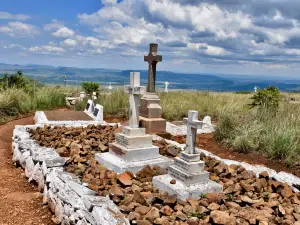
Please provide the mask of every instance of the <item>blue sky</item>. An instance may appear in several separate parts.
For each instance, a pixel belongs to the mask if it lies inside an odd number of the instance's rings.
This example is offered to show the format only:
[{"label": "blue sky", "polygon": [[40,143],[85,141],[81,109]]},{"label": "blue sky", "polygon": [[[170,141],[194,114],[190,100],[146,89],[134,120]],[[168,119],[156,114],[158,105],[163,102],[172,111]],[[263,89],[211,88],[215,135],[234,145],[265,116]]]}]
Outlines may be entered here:
[{"label": "blue sky", "polygon": [[159,52],[163,57],[163,62],[158,65],[158,69],[178,72],[201,73],[247,74],[264,75],[300,76],[300,0],[228,0],[224,1],[214,0],[96,0],[0,0],[0,62],[24,64],[41,64],[61,66],[89,67],[123,69],[147,69],[147,64],[143,60],[143,55],[147,54],[149,43],[154,42],[159,43]]}]

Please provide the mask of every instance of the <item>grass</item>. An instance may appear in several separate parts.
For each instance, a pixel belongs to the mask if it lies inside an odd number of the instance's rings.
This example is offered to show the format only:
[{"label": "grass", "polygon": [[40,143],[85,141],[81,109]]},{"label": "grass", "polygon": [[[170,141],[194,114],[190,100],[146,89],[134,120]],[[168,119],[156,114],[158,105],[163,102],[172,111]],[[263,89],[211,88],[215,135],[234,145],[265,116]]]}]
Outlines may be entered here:
[{"label": "grass", "polygon": [[[166,93],[157,93],[160,97],[163,110],[163,117],[169,121],[180,120],[187,115],[188,110],[198,110],[200,118],[206,115],[211,116],[213,120],[217,120],[217,129],[215,135],[216,140],[232,148],[236,151],[245,153],[253,151],[257,151],[273,159],[284,161],[287,165],[291,166],[300,161],[300,104],[291,104],[287,99],[291,98],[300,99],[300,94],[284,94],[284,98],[281,100],[279,110],[277,114],[271,114],[266,112],[258,111],[256,108],[250,109],[249,105],[252,94],[228,93],[198,92],[177,91]],[[37,89],[35,101],[33,96],[21,90],[15,89],[0,92],[0,122],[6,121],[10,118],[23,114],[37,110],[42,110],[65,106],[65,93],[73,90],[55,87],[45,87]],[[129,100],[128,95],[121,89],[108,93],[101,93],[96,102],[104,106],[104,116],[128,117],[129,107]],[[86,102],[81,102],[76,105],[76,110],[83,110]]]},{"label": "grass", "polygon": [[[218,121],[215,139],[232,148],[236,151],[245,153],[253,151],[257,151],[273,159],[284,161],[288,166],[293,166],[295,163],[300,161],[300,105],[289,103],[286,99],[292,98],[300,99],[300,94],[284,94],[284,97],[280,103],[280,108],[277,114],[271,115],[266,112],[259,112],[256,108],[250,109],[249,104],[251,101],[252,94],[226,93],[176,91],[167,93],[157,93],[160,97],[163,110],[163,117],[169,121],[180,120],[187,115],[188,110],[198,110],[200,118],[207,115]],[[117,90],[109,94],[101,94],[96,102],[104,106],[104,114],[124,117],[128,117],[128,95],[121,90]],[[83,102],[81,108],[85,107]]]},{"label": "grass", "polygon": [[59,88],[51,87],[45,87],[37,89],[36,93],[36,97],[32,96],[33,95],[27,93],[21,89],[10,89],[0,92],[0,123],[5,122],[19,115],[29,113],[33,111],[38,110],[52,109],[57,107],[61,107],[65,106],[65,99],[64,90]]}]

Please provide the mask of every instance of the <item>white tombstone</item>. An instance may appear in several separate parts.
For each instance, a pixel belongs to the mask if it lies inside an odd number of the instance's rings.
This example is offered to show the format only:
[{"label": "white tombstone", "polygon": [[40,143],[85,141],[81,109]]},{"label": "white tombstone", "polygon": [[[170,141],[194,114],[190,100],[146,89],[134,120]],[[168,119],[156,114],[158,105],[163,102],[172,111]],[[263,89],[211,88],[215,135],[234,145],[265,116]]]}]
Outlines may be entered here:
[{"label": "white tombstone", "polygon": [[258,87],[256,85],[254,88],[254,93],[256,93],[258,89]]},{"label": "white tombstone", "polygon": [[113,88],[111,84],[111,81],[110,84],[107,88],[108,90],[112,90]]},{"label": "white tombstone", "polygon": [[86,93],[84,92],[80,92],[79,95],[79,100],[82,101],[85,97],[86,99]]},{"label": "white tombstone", "polygon": [[99,121],[102,122],[103,120],[103,106],[99,104],[96,104],[96,105],[93,112],[93,118],[95,121]]},{"label": "white tombstone", "polygon": [[89,99],[87,102],[84,112],[90,115],[91,114],[93,114],[94,110],[94,104],[93,100]]},{"label": "white tombstone", "polygon": [[115,136],[116,142],[109,145],[109,153],[96,154],[95,157],[98,162],[105,167],[118,173],[129,171],[136,173],[147,165],[153,166],[158,165],[162,167],[166,167],[173,161],[159,154],[159,148],[152,145],[152,136],[145,133],[145,128],[139,128],[139,95],[144,94],[147,88],[140,86],[140,73],[134,72],[130,72],[130,85],[125,85],[124,89],[130,96],[129,100],[130,104],[129,121],[129,126],[124,127],[122,133],[117,133]]},{"label": "white tombstone", "polygon": [[209,129],[210,130],[214,128],[211,121],[211,117],[209,116],[205,116],[203,120],[203,124],[202,129],[205,130]]},{"label": "white tombstone", "polygon": [[93,92],[92,95],[92,99],[95,100],[97,99],[96,92]]},{"label": "white tombstone", "polygon": [[165,91],[167,94],[168,90],[169,82],[167,81],[163,84],[165,84]]},{"label": "white tombstone", "polygon": [[[200,150],[196,148],[196,139],[197,129],[201,129],[203,122],[198,120],[198,112],[191,109],[188,113],[188,118],[184,118],[184,121],[187,126],[187,130],[186,145],[185,151],[181,153],[179,159],[177,156],[174,160],[174,164],[168,167],[168,174],[159,176],[153,177],[153,185],[160,190],[168,192],[170,194],[176,194],[179,199],[184,200],[190,197],[195,199],[199,199],[202,193],[203,194],[214,192],[222,192],[222,186],[215,182],[209,180],[209,173],[204,170],[205,163],[200,160]],[[171,184],[171,180],[176,179],[176,184]]]}]

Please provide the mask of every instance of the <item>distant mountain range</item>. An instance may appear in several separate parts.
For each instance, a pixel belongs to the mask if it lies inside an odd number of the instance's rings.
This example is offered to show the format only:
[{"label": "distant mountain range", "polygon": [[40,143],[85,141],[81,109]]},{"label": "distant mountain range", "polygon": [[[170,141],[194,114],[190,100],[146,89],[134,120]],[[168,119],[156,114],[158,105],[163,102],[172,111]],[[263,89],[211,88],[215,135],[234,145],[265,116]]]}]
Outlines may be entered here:
[{"label": "distant mountain range", "polygon": [[[169,89],[197,90],[216,91],[253,91],[254,85],[262,89],[271,85],[278,87],[282,91],[296,91],[300,90],[300,79],[287,80],[287,79],[277,77],[273,77],[242,75],[226,75],[204,74],[193,74],[177,73],[165,71],[157,71],[157,88],[164,88],[164,82],[166,81],[170,82]],[[129,83],[129,74],[132,70],[120,70],[96,68],[57,67],[44,65],[16,65],[0,63],[0,78],[6,72],[13,73],[20,69],[24,72],[24,74],[43,83],[52,84],[58,84],[63,85],[66,76],[68,86],[69,85],[74,85],[83,81],[90,81],[99,82],[102,86],[106,86],[110,83],[114,86],[120,86]],[[141,73],[141,81],[145,86],[147,83],[147,71],[143,70],[133,70]]]}]

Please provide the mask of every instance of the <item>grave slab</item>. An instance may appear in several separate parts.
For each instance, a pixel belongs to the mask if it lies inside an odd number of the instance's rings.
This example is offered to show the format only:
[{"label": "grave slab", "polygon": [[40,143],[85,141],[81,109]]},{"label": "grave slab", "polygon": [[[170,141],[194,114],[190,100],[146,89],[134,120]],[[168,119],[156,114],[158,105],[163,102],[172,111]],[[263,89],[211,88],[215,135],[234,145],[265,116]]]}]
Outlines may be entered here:
[{"label": "grave slab", "polygon": [[[179,155],[181,156],[174,159],[175,163],[168,167],[168,174],[155,177],[153,177],[153,185],[157,188],[170,194],[177,194],[180,199],[185,200],[189,197],[191,197],[195,199],[199,199],[201,194],[205,193],[203,194],[214,192],[221,192],[223,187],[215,182],[209,180],[209,173],[204,170],[205,163],[200,160],[200,151],[196,147],[196,139],[197,129],[202,129],[203,122],[198,120],[198,112],[191,109],[188,113],[188,118],[184,118],[184,123],[187,127],[186,146],[184,151]],[[173,181],[171,185],[171,180],[176,180],[175,185]]]}]

